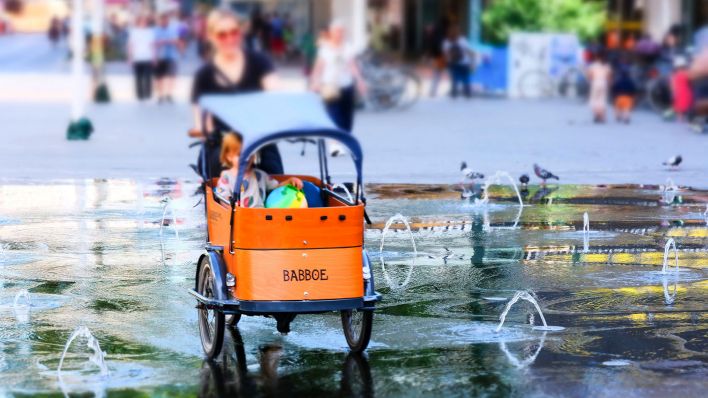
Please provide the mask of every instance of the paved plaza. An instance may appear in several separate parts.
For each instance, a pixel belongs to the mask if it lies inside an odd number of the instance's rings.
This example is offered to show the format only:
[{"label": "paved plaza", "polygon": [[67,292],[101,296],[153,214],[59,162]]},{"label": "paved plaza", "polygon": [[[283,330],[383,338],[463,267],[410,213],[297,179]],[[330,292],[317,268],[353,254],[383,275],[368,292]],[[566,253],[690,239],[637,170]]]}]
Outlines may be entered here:
[{"label": "paved plaza", "polygon": [[[365,150],[365,178],[370,182],[454,183],[459,180],[459,163],[464,160],[473,168],[484,173],[506,170],[515,175],[531,173],[534,161],[558,174],[562,183],[635,183],[662,184],[669,178],[681,185],[708,188],[708,136],[695,133],[684,125],[664,122],[657,115],[638,110],[630,126],[611,123],[599,126],[591,124],[589,112],[583,103],[559,100],[528,101],[482,98],[456,101],[442,97],[422,100],[406,111],[372,112],[362,111],[357,114],[355,132]],[[132,81],[126,65],[110,65],[108,81],[114,100],[110,105],[91,105],[87,113],[97,129],[89,142],[70,142],[65,140],[72,87],[65,62],[56,55],[34,55],[28,59],[18,59],[25,53],[3,49],[0,59],[0,122],[3,127],[3,144],[0,148],[0,178],[11,179],[192,177],[194,173],[186,166],[196,158],[196,150],[188,148],[187,130],[192,122],[188,99],[190,75],[180,75],[177,86],[177,103],[173,105],[139,104],[132,100]],[[281,72],[284,88],[291,91],[304,89],[304,81],[298,69],[285,67]],[[662,160],[681,153],[685,161],[678,170],[670,171],[661,165]],[[282,149],[287,154],[299,154],[300,147]],[[182,70],[193,68],[193,61]]]}]

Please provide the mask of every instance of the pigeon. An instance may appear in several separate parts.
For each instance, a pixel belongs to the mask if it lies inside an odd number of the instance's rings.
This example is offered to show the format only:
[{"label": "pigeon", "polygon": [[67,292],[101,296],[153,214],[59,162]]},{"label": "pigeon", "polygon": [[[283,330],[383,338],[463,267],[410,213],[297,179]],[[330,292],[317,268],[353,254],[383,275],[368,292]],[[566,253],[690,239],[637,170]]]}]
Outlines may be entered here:
[{"label": "pigeon", "polygon": [[485,177],[484,174],[477,172],[473,171],[468,167],[466,162],[463,161],[460,166],[460,170],[464,178],[468,180],[482,179]]},{"label": "pigeon", "polygon": [[680,155],[676,155],[678,156],[675,156],[662,163],[663,165],[671,167],[678,167],[682,161],[682,156]]},{"label": "pigeon", "polygon": [[525,186],[529,183],[530,179],[528,175],[526,174],[524,174],[519,177],[519,182],[523,185],[521,186]]},{"label": "pigeon", "polygon": [[542,168],[537,164],[534,164],[534,171],[537,176],[543,180],[543,185],[547,184],[546,183],[546,180],[550,179],[554,179],[559,180],[559,177],[553,174],[549,171]]}]

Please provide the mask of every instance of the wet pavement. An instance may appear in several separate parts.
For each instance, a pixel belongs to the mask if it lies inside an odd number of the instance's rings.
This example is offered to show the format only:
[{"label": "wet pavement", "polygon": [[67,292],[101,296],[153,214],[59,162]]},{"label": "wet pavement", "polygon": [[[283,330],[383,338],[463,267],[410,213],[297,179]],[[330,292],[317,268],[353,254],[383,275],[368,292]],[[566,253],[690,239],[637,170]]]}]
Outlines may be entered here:
[{"label": "wet pavement", "polygon": [[[298,316],[288,336],[277,334],[274,320],[247,316],[228,334],[224,354],[214,363],[204,361],[199,340],[195,302],[186,292],[194,283],[195,263],[203,249],[204,219],[195,181],[107,179],[57,180],[51,183],[5,182],[0,189],[0,395],[83,393],[113,396],[159,395],[164,396],[462,396],[479,395],[502,396],[700,396],[708,385],[708,246],[707,191],[679,188],[666,192],[662,186],[533,186],[522,192],[525,205],[520,208],[510,187],[492,186],[488,205],[478,205],[462,200],[454,185],[368,185],[368,210],[374,224],[366,231],[366,245],[374,264],[377,289],[385,296],[375,315],[372,342],[365,356],[348,355],[338,314]],[[109,375],[102,376],[82,338],[71,346],[58,379],[56,370],[67,339],[79,325],[87,325],[105,352]],[[529,303],[521,301],[512,307],[500,332],[495,331],[507,300],[518,290],[529,290],[539,303],[548,325],[564,327],[561,331],[539,331],[540,317]],[[662,272],[666,240],[676,241],[679,267]],[[401,224],[392,224],[379,253],[384,223],[397,212],[409,218],[411,233]],[[590,232],[583,234],[583,214],[588,212]]]}]

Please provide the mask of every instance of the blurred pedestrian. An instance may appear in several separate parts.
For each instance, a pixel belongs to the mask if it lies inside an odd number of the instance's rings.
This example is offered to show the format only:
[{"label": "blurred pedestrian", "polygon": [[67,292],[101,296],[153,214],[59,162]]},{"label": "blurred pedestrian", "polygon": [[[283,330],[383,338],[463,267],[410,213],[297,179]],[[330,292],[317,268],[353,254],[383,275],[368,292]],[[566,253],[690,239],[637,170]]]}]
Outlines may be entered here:
[{"label": "blurred pedestrian", "polygon": [[326,38],[318,43],[318,53],[311,79],[311,89],[321,95],[326,104],[329,115],[338,127],[343,130],[351,133],[353,126],[355,102],[355,86],[363,95],[366,91],[366,85],[358,67],[353,47],[347,42],[344,26],[338,21],[334,21],[330,25]]},{"label": "blurred pedestrian", "polygon": [[56,16],[51,18],[51,19],[48,31],[48,37],[53,47],[56,47],[62,37],[62,27],[61,20]]},{"label": "blurred pedestrian", "polygon": [[383,21],[383,17],[380,13],[376,13],[372,22],[369,27],[369,47],[376,55],[380,55],[386,52],[386,48],[387,24]]},{"label": "blurred pedestrian", "polygon": [[674,27],[667,32],[662,41],[659,57],[656,64],[661,76],[669,76],[673,68],[674,59],[681,54],[680,41],[677,31],[678,27]]},{"label": "blurred pedestrian", "polygon": [[275,12],[272,16],[270,20],[270,47],[272,56],[277,59],[282,60],[285,52],[284,25],[284,21],[281,17],[279,13]]},{"label": "blurred pedestrian", "polygon": [[703,133],[708,132],[708,125],[706,122],[706,116],[708,116],[708,26],[701,29],[703,38],[696,36],[696,47],[701,49],[694,52],[693,58],[688,69],[688,73],[693,91],[691,114],[694,118],[696,128]]},{"label": "blurred pedestrian", "polygon": [[248,32],[246,39],[246,47],[250,50],[258,52],[267,50],[264,45],[267,27],[267,23],[261,11],[260,7],[255,7],[251,13]]},{"label": "blurred pedestrian", "polygon": [[316,59],[317,53],[317,43],[314,33],[309,31],[305,31],[300,40],[299,46],[299,50],[302,56],[304,63],[303,71],[305,76],[310,76]]},{"label": "blurred pedestrian", "polygon": [[197,12],[192,16],[191,31],[196,42],[197,52],[202,61],[207,61],[210,57],[210,47],[207,35],[206,22],[206,16],[201,12]]},{"label": "blurred pedestrian", "polygon": [[637,87],[630,75],[628,66],[623,66],[618,69],[617,76],[612,86],[612,95],[614,100],[615,116],[617,121],[629,124],[631,119],[631,114],[634,104],[634,99],[637,94]]},{"label": "blurred pedestrian", "polygon": [[471,96],[471,85],[470,81],[474,54],[470,45],[466,38],[462,36],[458,26],[451,26],[447,38],[443,44],[443,48],[451,77],[452,85],[450,95],[453,98],[457,98],[460,86],[462,89],[463,95],[469,99]]},{"label": "blurred pedestrian", "polygon": [[437,94],[439,83],[444,73],[446,65],[446,60],[443,48],[443,44],[445,40],[445,33],[447,24],[446,20],[442,19],[435,25],[429,25],[425,31],[424,43],[426,55],[431,66],[432,74],[429,93],[430,97],[435,97]]},{"label": "blurred pedestrian", "polygon": [[[218,177],[222,167],[219,158],[222,134],[231,131],[230,127],[218,119],[207,118],[206,124],[202,124],[202,111],[198,104],[200,97],[207,94],[228,94],[247,93],[273,89],[277,87],[278,81],[272,61],[263,53],[244,49],[243,42],[244,37],[243,24],[236,14],[228,10],[218,9],[210,13],[207,20],[207,33],[213,52],[212,58],[196,72],[191,97],[194,109],[194,128],[190,132],[191,137],[203,137],[205,132],[207,142],[202,156],[206,156],[211,176]],[[268,144],[259,151],[259,160],[257,167],[269,174],[283,174],[283,167],[279,151],[275,144]]]},{"label": "blurred pedestrian", "polygon": [[674,69],[671,79],[671,85],[673,97],[673,106],[676,116],[679,121],[688,121],[688,115],[691,110],[693,103],[693,94],[688,69],[688,60],[683,56],[677,56],[674,61],[673,65]]},{"label": "blurred pedestrian", "polygon": [[155,86],[158,98],[158,103],[169,102],[173,102],[173,98],[174,82],[177,71],[177,65],[180,55],[179,44],[180,46],[179,33],[175,26],[171,24],[169,14],[162,14],[159,18],[159,26],[156,27],[154,32],[155,38],[156,58],[155,73],[156,82]]},{"label": "blurred pedestrian", "polygon": [[286,13],[283,17],[283,30],[284,52],[286,58],[291,59],[298,55],[297,50],[297,42],[295,34],[295,29],[290,14]]},{"label": "blurred pedestrian", "polygon": [[611,80],[612,72],[611,68],[607,61],[605,53],[601,51],[595,57],[594,61],[589,65],[587,74],[590,85],[590,93],[589,104],[593,114],[593,121],[596,123],[604,123],[606,119],[608,92],[608,87]]},{"label": "blurred pedestrian", "polygon": [[135,79],[136,97],[140,101],[151,99],[152,91],[153,62],[155,58],[155,32],[149,25],[149,20],[148,16],[142,15],[137,18],[135,25],[129,31],[127,50],[128,62],[132,64]]}]

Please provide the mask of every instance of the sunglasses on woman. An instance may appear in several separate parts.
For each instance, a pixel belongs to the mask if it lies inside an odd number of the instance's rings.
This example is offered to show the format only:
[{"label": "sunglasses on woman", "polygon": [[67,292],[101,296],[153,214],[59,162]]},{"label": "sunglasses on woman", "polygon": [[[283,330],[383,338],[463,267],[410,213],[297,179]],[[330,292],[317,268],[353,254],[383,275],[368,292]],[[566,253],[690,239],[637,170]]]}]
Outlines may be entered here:
[{"label": "sunglasses on woman", "polygon": [[224,40],[236,38],[240,35],[240,29],[236,28],[233,29],[220,31],[216,33],[216,37],[220,40]]}]

